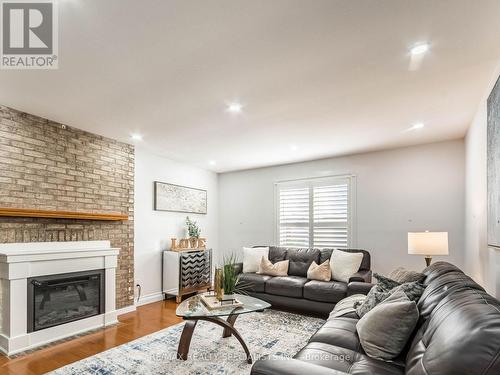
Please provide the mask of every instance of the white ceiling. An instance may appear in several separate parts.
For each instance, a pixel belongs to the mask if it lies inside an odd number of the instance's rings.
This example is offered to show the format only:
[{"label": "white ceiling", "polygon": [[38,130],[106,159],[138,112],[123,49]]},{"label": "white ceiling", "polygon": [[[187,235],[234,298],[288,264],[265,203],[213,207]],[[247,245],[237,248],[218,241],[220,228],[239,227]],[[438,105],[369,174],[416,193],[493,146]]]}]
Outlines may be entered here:
[{"label": "white ceiling", "polygon": [[[500,0],[421,0],[417,1],[385,0],[271,0],[175,0],[60,0],[60,28],[59,71],[0,71],[0,103],[79,128],[128,142],[130,133],[138,132],[144,135],[143,147],[176,160],[219,172],[285,163],[463,137],[500,57]],[[431,49],[418,71],[409,71],[408,48],[419,41],[430,41]],[[225,106],[235,99],[245,105],[241,115],[227,114]],[[405,131],[417,121],[425,122],[426,127],[419,131]]]}]

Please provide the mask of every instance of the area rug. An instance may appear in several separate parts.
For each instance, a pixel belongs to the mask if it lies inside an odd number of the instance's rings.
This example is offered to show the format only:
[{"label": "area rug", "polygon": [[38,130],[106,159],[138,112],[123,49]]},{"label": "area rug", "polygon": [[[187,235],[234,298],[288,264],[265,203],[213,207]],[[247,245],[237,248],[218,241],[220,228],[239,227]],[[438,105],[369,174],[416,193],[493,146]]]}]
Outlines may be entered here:
[{"label": "area rug", "polygon": [[[178,343],[185,323],[181,323],[163,330],[58,369],[49,374],[53,375],[106,375],[193,374],[249,374],[252,365],[246,363],[244,351],[235,337],[222,338],[222,327],[209,322],[201,321],[196,326],[191,342],[189,357],[186,361],[178,360],[176,356]],[[254,360],[269,354],[281,356],[292,356],[304,346],[310,337],[325,321],[320,319],[271,310],[258,313],[243,314],[237,318],[235,325],[247,344]]]}]

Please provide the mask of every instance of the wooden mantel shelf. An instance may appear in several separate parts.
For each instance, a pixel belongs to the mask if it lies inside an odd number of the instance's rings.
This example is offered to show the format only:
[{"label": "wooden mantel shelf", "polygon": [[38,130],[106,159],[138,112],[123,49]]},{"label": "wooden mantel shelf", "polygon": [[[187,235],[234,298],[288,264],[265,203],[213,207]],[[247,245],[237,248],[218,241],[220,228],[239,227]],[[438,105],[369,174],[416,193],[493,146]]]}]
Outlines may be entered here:
[{"label": "wooden mantel shelf", "polygon": [[0,216],[9,217],[19,217],[42,218],[65,219],[93,220],[114,221],[121,221],[128,220],[128,216],[120,213],[100,213],[78,212],[65,211],[45,210],[28,209],[10,208],[0,208]]}]

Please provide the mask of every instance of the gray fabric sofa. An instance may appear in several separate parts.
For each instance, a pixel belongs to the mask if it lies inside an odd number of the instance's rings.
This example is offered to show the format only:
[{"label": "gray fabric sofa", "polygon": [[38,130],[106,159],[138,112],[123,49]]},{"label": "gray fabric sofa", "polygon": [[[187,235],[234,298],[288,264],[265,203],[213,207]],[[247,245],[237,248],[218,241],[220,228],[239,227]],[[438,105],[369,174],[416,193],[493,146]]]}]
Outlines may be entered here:
[{"label": "gray fabric sofa", "polygon": [[357,316],[350,315],[329,319],[309,340],[308,344],[291,358],[268,357],[257,361],[252,368],[251,375],[339,375],[343,374],[390,375],[495,375],[500,374],[500,301],[489,295],[476,283],[455,266],[445,262],[437,262],[423,271],[426,276],[424,280],[425,290],[417,305],[420,315],[419,321],[406,347],[398,358],[390,362],[375,359],[366,355],[360,343],[356,328]]},{"label": "gray fabric sofa", "polygon": [[[342,251],[363,253],[363,259],[359,271],[350,277],[349,283],[334,281],[325,282],[307,279],[307,271],[313,260],[318,264],[330,259],[332,249],[315,249],[278,247],[270,246],[268,259],[273,263],[283,260],[289,260],[288,277],[275,277],[253,273],[240,273],[240,281],[246,285],[246,293],[271,303],[272,307],[325,317],[329,314],[337,302],[349,295],[361,293],[365,294],[370,290],[372,274],[370,267],[370,255],[368,251],[359,249],[342,249]],[[241,262],[238,266],[238,272],[243,271]]]}]

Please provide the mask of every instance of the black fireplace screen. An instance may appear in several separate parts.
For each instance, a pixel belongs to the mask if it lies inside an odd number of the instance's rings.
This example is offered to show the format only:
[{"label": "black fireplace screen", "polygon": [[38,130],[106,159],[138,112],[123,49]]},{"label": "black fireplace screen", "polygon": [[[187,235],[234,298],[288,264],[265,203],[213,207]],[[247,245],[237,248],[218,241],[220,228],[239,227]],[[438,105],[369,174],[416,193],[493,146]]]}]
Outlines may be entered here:
[{"label": "black fireplace screen", "polygon": [[28,279],[28,333],[77,320],[101,314],[104,312],[104,270],[89,271],[55,275],[36,277]]}]

